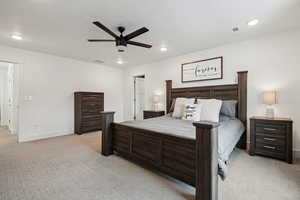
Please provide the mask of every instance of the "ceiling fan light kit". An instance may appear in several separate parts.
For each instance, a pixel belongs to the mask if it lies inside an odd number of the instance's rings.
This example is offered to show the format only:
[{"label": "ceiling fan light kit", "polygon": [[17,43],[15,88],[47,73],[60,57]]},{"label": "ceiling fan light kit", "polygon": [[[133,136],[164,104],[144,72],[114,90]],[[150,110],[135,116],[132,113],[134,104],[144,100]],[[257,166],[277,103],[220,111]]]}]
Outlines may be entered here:
[{"label": "ceiling fan light kit", "polygon": [[136,37],[149,31],[150,30],[145,27],[141,28],[125,36],[123,36],[123,32],[125,31],[125,27],[120,26],[119,28],[118,26],[118,30],[120,33],[119,37],[118,35],[117,35],[105,26],[99,22],[97,21],[96,21],[92,23],[110,35],[114,38],[114,40],[102,39],[88,39],[88,42],[115,42],[116,46],[117,46],[118,52],[124,52],[128,44],[131,45],[137,46],[139,47],[150,48],[153,46],[151,45],[133,41],[130,40]]}]

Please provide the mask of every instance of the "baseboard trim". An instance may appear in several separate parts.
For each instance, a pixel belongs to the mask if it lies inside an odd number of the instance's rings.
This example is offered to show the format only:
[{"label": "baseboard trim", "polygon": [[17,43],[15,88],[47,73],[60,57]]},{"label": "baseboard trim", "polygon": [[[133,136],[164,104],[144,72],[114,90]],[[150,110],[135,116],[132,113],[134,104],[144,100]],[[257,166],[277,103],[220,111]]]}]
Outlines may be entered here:
[{"label": "baseboard trim", "polygon": [[21,142],[26,142],[39,140],[46,139],[54,137],[63,136],[70,135],[74,134],[72,129],[72,131],[64,131],[51,133],[40,135],[31,136],[24,138],[20,138],[19,136],[19,141],[17,142],[23,143]]},{"label": "baseboard trim", "polygon": [[300,159],[300,149],[295,149],[293,150],[294,156],[295,158]]},{"label": "baseboard trim", "polygon": [[14,129],[10,131],[12,135],[17,135],[17,131]]}]

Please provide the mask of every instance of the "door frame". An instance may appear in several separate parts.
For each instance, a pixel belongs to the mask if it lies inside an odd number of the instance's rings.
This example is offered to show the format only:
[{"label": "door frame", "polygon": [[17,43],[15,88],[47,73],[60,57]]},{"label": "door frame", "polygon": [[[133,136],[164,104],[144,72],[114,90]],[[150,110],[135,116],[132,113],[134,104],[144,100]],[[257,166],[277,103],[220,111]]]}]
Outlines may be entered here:
[{"label": "door frame", "polygon": [[136,106],[136,80],[137,78],[141,78],[145,79],[145,75],[138,75],[133,77],[134,79],[134,89],[133,104],[133,112],[134,114],[133,119],[136,120],[136,113],[137,115],[136,111],[137,113]]}]

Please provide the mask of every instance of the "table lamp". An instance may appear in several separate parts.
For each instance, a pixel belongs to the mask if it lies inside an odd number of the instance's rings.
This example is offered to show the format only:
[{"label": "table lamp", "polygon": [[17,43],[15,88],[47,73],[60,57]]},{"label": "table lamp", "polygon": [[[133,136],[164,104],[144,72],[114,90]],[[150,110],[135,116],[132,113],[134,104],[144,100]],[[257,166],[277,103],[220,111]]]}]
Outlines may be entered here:
[{"label": "table lamp", "polygon": [[152,100],[154,104],[154,110],[157,111],[158,109],[158,105],[160,101],[160,96],[158,95],[154,95]]},{"label": "table lamp", "polygon": [[269,92],[264,92],[263,95],[263,103],[267,105],[266,109],[266,113],[265,114],[267,118],[274,118],[274,108],[271,106],[277,103],[277,96],[276,91],[267,91]]}]

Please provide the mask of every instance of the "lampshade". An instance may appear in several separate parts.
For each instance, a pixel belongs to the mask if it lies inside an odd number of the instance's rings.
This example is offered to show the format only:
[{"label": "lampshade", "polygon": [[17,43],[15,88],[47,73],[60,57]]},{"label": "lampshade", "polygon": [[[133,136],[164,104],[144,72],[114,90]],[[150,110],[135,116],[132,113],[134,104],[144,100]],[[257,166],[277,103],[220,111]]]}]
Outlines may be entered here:
[{"label": "lampshade", "polygon": [[263,95],[263,103],[267,105],[272,105],[277,103],[277,96],[276,91],[267,91],[269,92],[264,92]]},{"label": "lampshade", "polygon": [[160,102],[160,96],[158,95],[154,95],[152,100],[154,101],[152,102],[156,104]]}]

